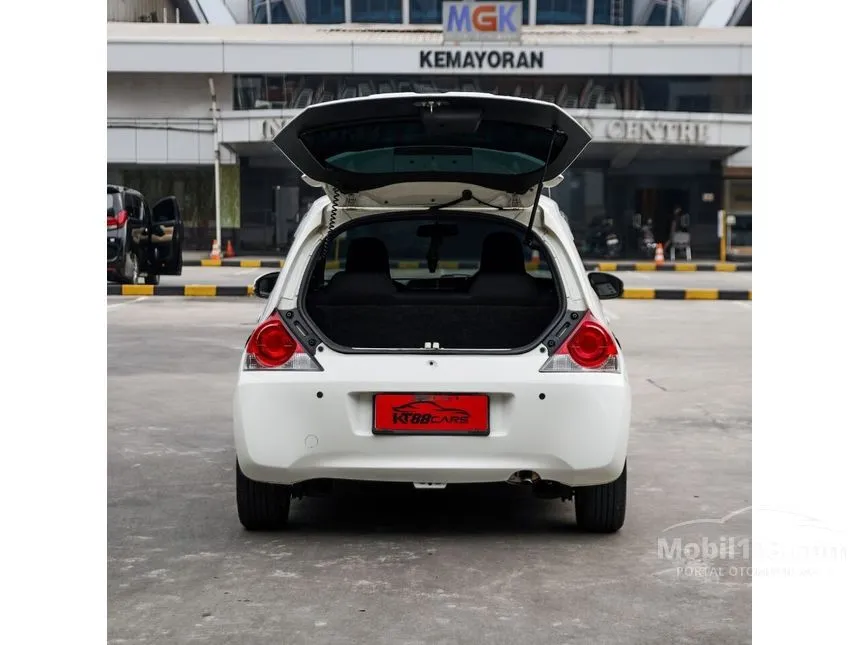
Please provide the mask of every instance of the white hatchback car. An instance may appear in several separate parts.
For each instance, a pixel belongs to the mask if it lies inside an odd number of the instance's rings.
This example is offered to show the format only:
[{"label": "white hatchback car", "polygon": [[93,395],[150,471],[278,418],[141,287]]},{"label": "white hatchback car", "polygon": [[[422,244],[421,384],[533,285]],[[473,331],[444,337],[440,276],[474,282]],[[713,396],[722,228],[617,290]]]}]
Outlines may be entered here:
[{"label": "white hatchback car", "polygon": [[242,356],[234,402],[238,515],[247,530],[279,529],[287,523],[291,498],[326,491],[339,480],[409,483],[418,488],[440,488],[463,483],[500,482],[530,486],[538,496],[574,500],[577,526],[592,532],[615,532],[623,525],[626,505],[626,466],[632,398],[623,356],[599,300],[621,296],[623,285],[616,276],[586,272],[565,217],[541,189],[555,184],[587,145],[591,136],[563,110],[546,102],[472,93],[391,94],[322,103],[303,110],[273,141],[303,174],[305,181],[325,191],[303,218],[281,271],[259,277],[254,290],[268,301]]}]

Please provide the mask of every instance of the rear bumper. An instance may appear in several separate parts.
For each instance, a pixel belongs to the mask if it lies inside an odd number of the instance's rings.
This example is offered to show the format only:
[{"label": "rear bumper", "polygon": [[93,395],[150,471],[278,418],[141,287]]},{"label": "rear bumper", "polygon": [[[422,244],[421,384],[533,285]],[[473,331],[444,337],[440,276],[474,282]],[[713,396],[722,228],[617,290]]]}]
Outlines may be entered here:
[{"label": "rear bumper", "polygon": [[[369,481],[471,483],[505,481],[519,470],[535,470],[541,478],[573,486],[596,485],[615,480],[622,471],[627,454],[630,419],[630,388],[624,374],[533,374],[529,380],[513,383],[500,369],[494,378],[492,368],[482,367],[483,378],[467,380],[459,358],[439,357],[433,377],[407,383],[372,377],[393,371],[381,369],[384,362],[416,360],[426,365],[429,357],[367,357],[362,380],[337,380],[329,372],[241,372],[234,400],[234,433],[239,464],[246,476],[258,481],[286,484],[317,478],[349,479]],[[378,392],[485,392],[490,394],[490,436],[376,436],[372,434],[372,394]]]}]

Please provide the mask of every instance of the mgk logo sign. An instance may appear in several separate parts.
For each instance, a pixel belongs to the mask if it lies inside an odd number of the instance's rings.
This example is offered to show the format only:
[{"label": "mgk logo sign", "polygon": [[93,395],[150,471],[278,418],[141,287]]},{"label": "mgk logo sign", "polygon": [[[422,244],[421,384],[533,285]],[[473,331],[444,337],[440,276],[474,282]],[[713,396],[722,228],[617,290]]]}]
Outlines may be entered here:
[{"label": "mgk logo sign", "polygon": [[468,1],[466,2],[442,2],[442,18],[444,41],[449,42],[480,41],[515,41],[520,39],[522,24],[522,2],[500,2]]}]

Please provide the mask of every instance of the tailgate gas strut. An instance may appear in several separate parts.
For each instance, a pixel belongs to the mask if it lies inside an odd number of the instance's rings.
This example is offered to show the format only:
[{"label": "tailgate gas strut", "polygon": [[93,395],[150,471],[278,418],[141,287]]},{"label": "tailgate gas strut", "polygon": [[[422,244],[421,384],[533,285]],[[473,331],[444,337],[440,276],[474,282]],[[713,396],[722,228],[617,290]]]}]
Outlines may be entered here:
[{"label": "tailgate gas strut", "polygon": [[546,173],[549,165],[554,143],[558,129],[554,123],[552,130],[545,163],[541,171],[540,179],[537,185],[533,204],[530,215],[527,231],[524,240],[525,247],[531,247],[533,244],[533,227],[540,196],[542,191],[544,182],[546,178]]}]

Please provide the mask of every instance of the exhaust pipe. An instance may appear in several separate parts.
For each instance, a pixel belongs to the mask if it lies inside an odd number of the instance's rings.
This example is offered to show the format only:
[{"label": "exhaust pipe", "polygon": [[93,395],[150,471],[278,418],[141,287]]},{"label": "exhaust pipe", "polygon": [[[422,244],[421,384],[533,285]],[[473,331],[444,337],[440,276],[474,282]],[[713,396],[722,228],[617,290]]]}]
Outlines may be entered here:
[{"label": "exhaust pipe", "polygon": [[506,482],[513,485],[532,485],[540,481],[541,479],[539,475],[533,471],[527,470],[522,470],[514,473]]}]

